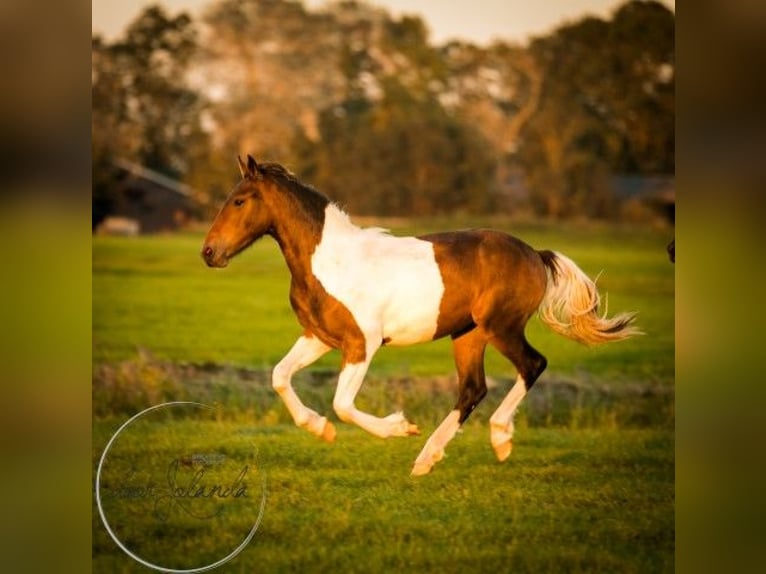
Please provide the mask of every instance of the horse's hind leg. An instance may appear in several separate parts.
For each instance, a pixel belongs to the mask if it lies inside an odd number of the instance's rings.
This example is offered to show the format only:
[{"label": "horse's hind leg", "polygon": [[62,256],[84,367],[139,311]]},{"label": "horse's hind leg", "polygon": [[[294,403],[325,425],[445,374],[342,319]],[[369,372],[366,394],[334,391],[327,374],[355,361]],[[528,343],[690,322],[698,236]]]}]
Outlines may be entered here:
[{"label": "horse's hind leg", "polygon": [[491,443],[499,461],[505,461],[511,453],[514,428],[513,418],[520,403],[548,364],[546,358],[530,345],[525,338],[523,329],[511,331],[501,335],[494,336],[489,340],[502,354],[512,362],[517,369],[518,373],[515,384],[490,419],[490,425]]},{"label": "horse's hind leg", "polygon": [[454,408],[429,438],[416,460],[411,474],[417,476],[428,473],[436,462],[440,461],[444,454],[444,449],[470,414],[487,393],[484,369],[484,352],[487,342],[486,332],[479,328],[475,328],[467,332],[457,335],[453,335],[453,347],[459,382],[459,394],[457,402]]}]

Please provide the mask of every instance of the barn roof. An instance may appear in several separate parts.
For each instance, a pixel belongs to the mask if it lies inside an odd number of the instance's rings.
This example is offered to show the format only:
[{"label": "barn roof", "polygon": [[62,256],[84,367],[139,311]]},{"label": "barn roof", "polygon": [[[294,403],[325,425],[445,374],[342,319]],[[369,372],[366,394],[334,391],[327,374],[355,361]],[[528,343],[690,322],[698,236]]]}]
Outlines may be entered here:
[{"label": "barn roof", "polygon": [[635,175],[619,174],[612,177],[612,187],[617,197],[621,199],[640,198],[654,198],[664,201],[675,202],[675,186],[674,175],[670,174],[650,175]]},{"label": "barn roof", "polygon": [[156,171],[122,158],[116,158],[113,163],[118,167],[128,172],[135,177],[146,180],[171,191],[192,199],[192,190],[189,186]]}]

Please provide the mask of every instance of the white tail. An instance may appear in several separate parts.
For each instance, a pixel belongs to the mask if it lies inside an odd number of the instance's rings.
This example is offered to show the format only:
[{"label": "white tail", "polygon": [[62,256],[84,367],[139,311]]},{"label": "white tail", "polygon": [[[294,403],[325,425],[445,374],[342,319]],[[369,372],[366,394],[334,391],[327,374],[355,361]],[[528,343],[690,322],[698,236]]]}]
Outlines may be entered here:
[{"label": "white tail", "polygon": [[596,285],[572,260],[558,252],[540,252],[548,275],[547,288],[542,302],[538,310],[540,318],[554,331],[576,341],[588,345],[620,340],[643,333],[632,325],[636,313],[621,313],[609,319],[605,308],[603,315],[599,315],[600,297]]}]

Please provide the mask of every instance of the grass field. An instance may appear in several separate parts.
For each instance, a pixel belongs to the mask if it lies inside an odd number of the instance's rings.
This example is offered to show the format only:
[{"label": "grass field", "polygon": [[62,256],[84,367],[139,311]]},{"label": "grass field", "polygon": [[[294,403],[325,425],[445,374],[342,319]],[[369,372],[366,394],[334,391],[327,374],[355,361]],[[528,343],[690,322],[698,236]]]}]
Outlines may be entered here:
[{"label": "grass field", "polygon": [[[450,409],[455,397],[450,341],[380,350],[357,405],[381,416],[400,408],[423,430],[425,436],[384,441],[341,423],[336,443],[328,446],[294,426],[270,387],[268,372],[301,332],[287,301],[289,277],[274,242],[260,241],[224,270],[208,270],[199,259],[200,233],[134,238],[93,238],[93,471],[110,436],[131,415],[157,402],[182,399],[221,404],[219,420],[202,422],[193,432],[181,425],[172,440],[197,438],[205,452],[222,451],[220,436],[247,436],[266,478],[267,499],[263,521],[248,548],[220,571],[243,572],[384,572],[408,570],[418,572],[661,572],[674,570],[674,271],[664,254],[667,233],[602,226],[515,226],[492,222],[538,247],[563,251],[593,276],[604,270],[599,282],[612,310],[637,310],[645,336],[600,348],[585,348],[552,333],[534,319],[528,327],[528,339],[549,358],[549,367],[519,411],[513,456],[504,464],[497,463],[489,445],[487,419],[507,391],[515,372],[495,351],[486,357],[491,390],[430,476],[413,480],[408,473],[425,439]],[[331,417],[332,383],[340,358],[335,352],[295,379],[297,391],[306,403]],[[103,528],[93,505],[93,569],[97,572],[146,571],[117,548]],[[136,456],[172,457],[171,439],[140,430]],[[465,226],[465,222],[409,222],[395,233],[415,233]],[[233,528],[245,518],[233,514],[221,528]],[[205,543],[193,550],[204,553]]]}]

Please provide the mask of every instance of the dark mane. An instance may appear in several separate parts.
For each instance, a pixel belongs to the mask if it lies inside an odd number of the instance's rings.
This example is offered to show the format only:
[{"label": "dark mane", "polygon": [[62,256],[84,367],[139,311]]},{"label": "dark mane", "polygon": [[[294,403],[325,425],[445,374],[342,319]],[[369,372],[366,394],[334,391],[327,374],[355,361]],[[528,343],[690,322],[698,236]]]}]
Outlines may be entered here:
[{"label": "dark mane", "polygon": [[298,202],[303,207],[312,215],[318,217],[319,220],[323,220],[325,208],[330,203],[330,199],[310,185],[302,182],[291,172],[282,165],[275,162],[265,162],[258,165],[258,170],[263,177],[274,182],[281,188],[289,192]]}]

